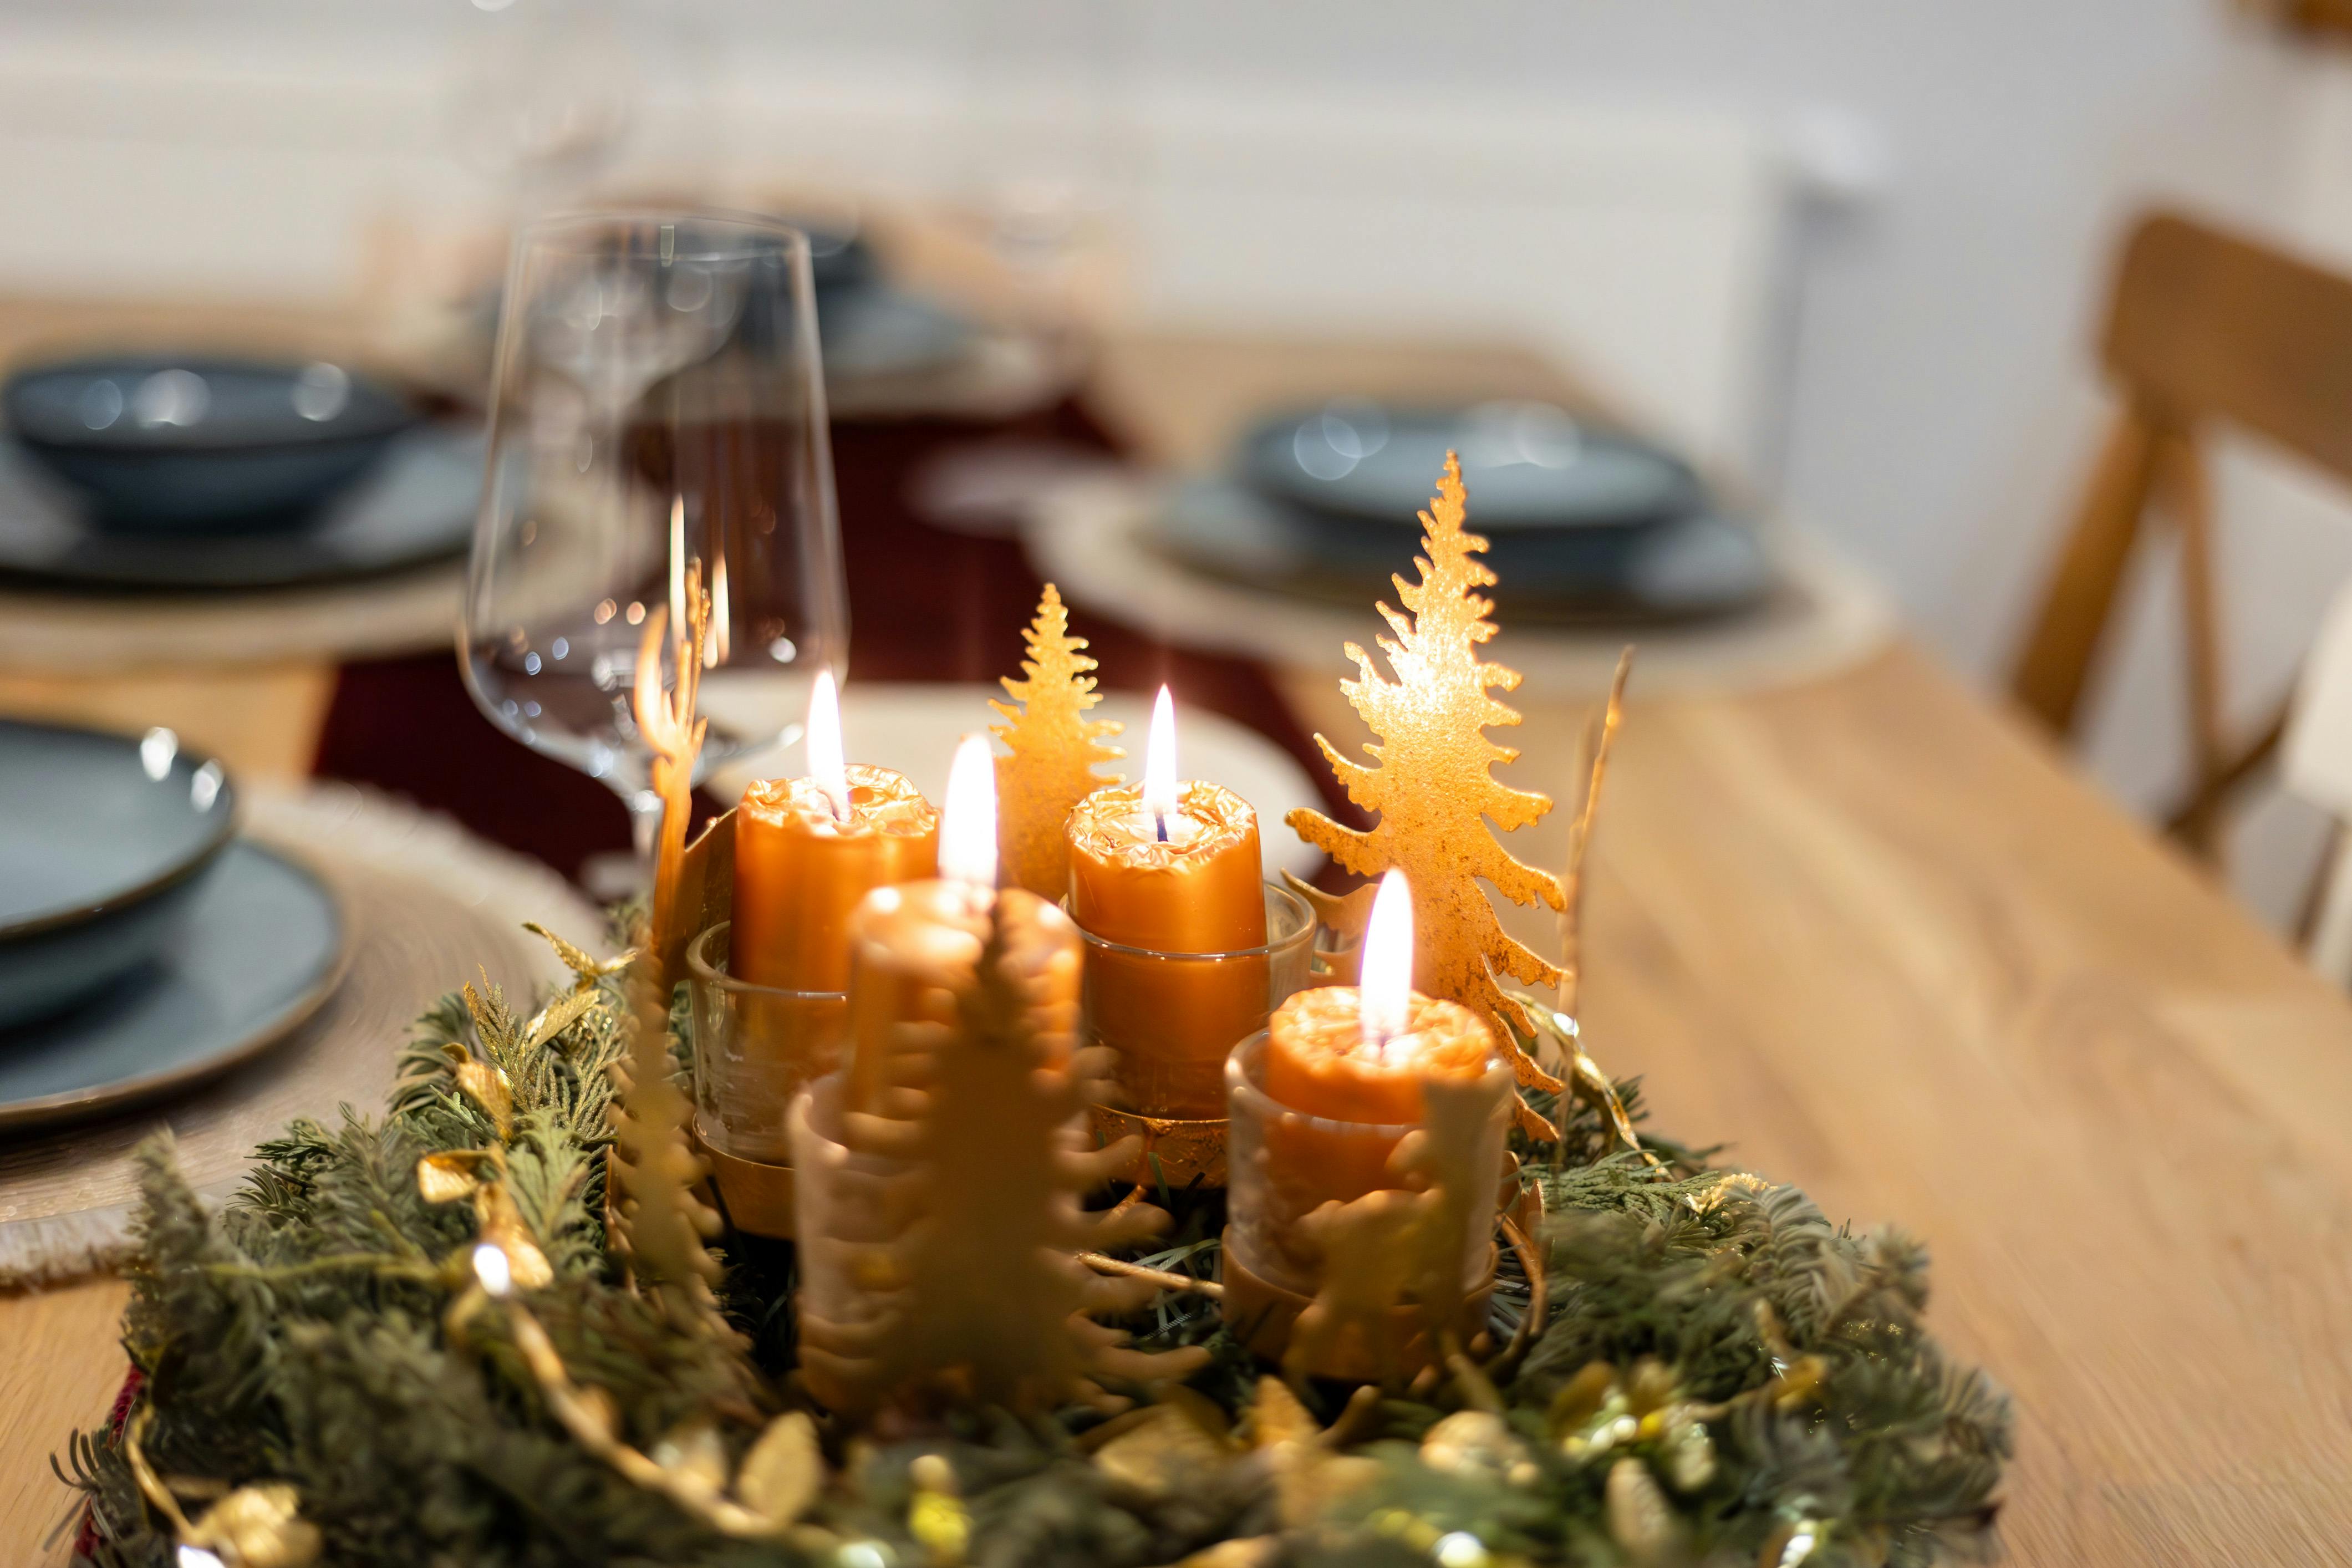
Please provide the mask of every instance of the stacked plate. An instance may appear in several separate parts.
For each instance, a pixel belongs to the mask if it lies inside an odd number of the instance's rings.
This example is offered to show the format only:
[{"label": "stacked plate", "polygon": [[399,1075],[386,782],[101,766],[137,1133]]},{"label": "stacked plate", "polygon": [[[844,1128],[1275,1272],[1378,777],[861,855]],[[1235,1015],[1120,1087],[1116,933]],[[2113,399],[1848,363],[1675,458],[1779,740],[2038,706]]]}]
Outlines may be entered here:
[{"label": "stacked plate", "polygon": [[1751,529],[1719,510],[1692,467],[1661,447],[1625,434],[1585,423],[1549,405],[1515,402],[1442,408],[1405,408],[1348,400],[1265,421],[1244,435],[1226,473],[1179,488],[1154,521],[1158,546],[1191,567],[1248,584],[1356,605],[1391,593],[1391,574],[1412,575],[1421,531],[1417,514],[1427,505],[1449,449],[1459,454],[1469,498],[1470,530],[1488,540],[1498,607],[1516,621],[1673,621],[1726,615],[1755,605],[1773,585],[1769,562]]},{"label": "stacked plate", "polygon": [[484,453],[477,430],[424,423],[403,397],[333,363],[279,363],[198,356],[114,356],[48,363],[16,374],[0,395],[0,574],[84,588],[198,590],[269,587],[345,580],[456,557],[468,545]]},{"label": "stacked plate", "polygon": [[137,738],[0,721],[0,1131],[86,1115],[171,1092],[226,1070],[287,1036],[321,1005],[341,972],[345,928],[331,894],[315,876],[272,852],[236,837],[236,793],[217,762],[184,749],[167,730]]}]

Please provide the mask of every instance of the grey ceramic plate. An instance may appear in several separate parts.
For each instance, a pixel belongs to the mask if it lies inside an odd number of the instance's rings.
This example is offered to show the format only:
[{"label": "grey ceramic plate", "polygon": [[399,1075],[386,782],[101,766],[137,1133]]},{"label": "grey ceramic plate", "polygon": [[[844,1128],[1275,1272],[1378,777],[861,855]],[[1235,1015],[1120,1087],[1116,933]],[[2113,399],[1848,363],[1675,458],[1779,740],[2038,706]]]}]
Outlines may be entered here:
[{"label": "grey ceramic plate", "polygon": [[200,886],[235,831],[236,795],[216,761],[180,747],[168,731],[154,731],[142,740],[90,731],[0,721],[0,1028],[66,1005],[150,956],[186,917]]},{"label": "grey ceramic plate", "polygon": [[[1733,520],[1705,511],[1642,526],[1491,532],[1486,559],[1501,581],[1489,592],[1507,618],[1535,624],[1675,623],[1735,613],[1761,602],[1776,582],[1772,563],[1753,530]],[[1196,480],[1174,489],[1150,521],[1150,536],[1166,554],[1213,575],[1297,596],[1363,607],[1376,599],[1394,600],[1391,573],[1412,576],[1418,530],[1366,527],[1285,505],[1232,479]],[[1471,500],[1471,529],[1481,533],[1478,501]]]},{"label": "grey ceramic plate", "polygon": [[1240,476],[1269,496],[1340,518],[1409,531],[1429,500],[1448,449],[1460,454],[1475,531],[1489,536],[1509,531],[1639,525],[1702,511],[1709,503],[1695,470],[1669,452],[1630,436],[1581,423],[1550,405],[1505,401],[1449,409],[1400,409],[1356,399],[1265,422],[1244,437],[1239,454]]},{"label": "grey ceramic plate", "polygon": [[346,956],[346,927],[333,896],[315,876],[269,850],[242,841],[231,846],[200,889],[185,926],[150,965],[117,982],[102,996],[70,1013],[0,1035],[0,1131],[81,1117],[189,1087],[249,1058],[286,1037],[319,1009],[340,979]]},{"label": "grey ceramic plate", "polygon": [[97,521],[82,500],[4,437],[0,437],[0,572],[74,585],[150,589],[255,588],[336,581],[389,572],[457,554],[467,547],[482,481],[483,437],[471,426],[430,426],[395,437],[366,475],[299,527],[276,531],[190,537],[113,531]]}]

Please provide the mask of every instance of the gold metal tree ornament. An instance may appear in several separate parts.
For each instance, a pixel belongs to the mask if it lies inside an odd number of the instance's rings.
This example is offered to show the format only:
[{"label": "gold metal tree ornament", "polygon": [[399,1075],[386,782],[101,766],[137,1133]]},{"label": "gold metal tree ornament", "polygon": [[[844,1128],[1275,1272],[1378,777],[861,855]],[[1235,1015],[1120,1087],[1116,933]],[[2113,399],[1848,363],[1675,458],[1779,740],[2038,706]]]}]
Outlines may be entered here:
[{"label": "gold metal tree ornament", "polygon": [[[1079,1199],[1135,1162],[1133,1143],[1093,1151],[1082,1132],[1096,1054],[1069,1052],[1074,1017],[1052,1016],[1034,1003],[1020,932],[1006,910],[1020,893],[999,896],[972,985],[955,998],[956,1025],[910,1025],[901,1060],[916,1076],[893,1096],[897,1114],[847,1113],[842,1126],[849,1148],[895,1164],[887,1209],[906,1217],[893,1234],[869,1244],[804,1234],[803,1247],[838,1248],[862,1288],[859,1322],[827,1321],[803,1294],[800,1356],[811,1387],[836,1407],[859,1415],[888,1405],[992,1404],[1034,1411],[1074,1398],[1105,1402],[1097,1375],[1146,1383],[1183,1378],[1206,1362],[1205,1350],[1139,1352],[1087,1314],[1129,1310],[1150,1300],[1162,1282],[1140,1273],[1097,1274],[1077,1256],[1082,1249],[1121,1247],[1157,1233],[1168,1216],[1139,1201],[1097,1214],[1082,1213]],[[1060,910],[1046,905],[1035,917],[1060,921]]]},{"label": "gold metal tree ornament", "polygon": [[1119,782],[1118,775],[1097,773],[1096,763],[1120,760],[1122,750],[1103,742],[1121,731],[1118,722],[1086,717],[1100,700],[1086,639],[1069,635],[1067,611],[1054,584],[1046,584],[1034,621],[1024,635],[1027,651],[1021,679],[1002,678],[1005,692],[1019,707],[992,700],[990,705],[1006,722],[991,727],[1011,750],[996,763],[1003,885],[1021,887],[1051,901],[1059,901],[1070,890],[1066,824],[1077,802],[1099,787]]},{"label": "gold metal tree ornament", "polygon": [[[1490,693],[1516,689],[1522,677],[1478,650],[1496,634],[1491,601],[1477,592],[1498,580],[1480,559],[1487,541],[1465,531],[1466,499],[1456,456],[1450,452],[1431,508],[1422,512],[1426,555],[1417,559],[1420,582],[1393,578],[1403,609],[1376,605],[1395,636],[1377,639],[1395,679],[1384,678],[1361,646],[1345,645],[1360,673],[1340,689],[1379,739],[1366,747],[1376,766],[1351,762],[1319,733],[1316,739],[1350,800],[1378,818],[1369,830],[1349,829],[1307,807],[1286,818],[1297,833],[1349,871],[1372,879],[1395,867],[1411,879],[1419,942],[1415,980],[1418,989],[1462,1003],[1492,1020],[1522,1089],[1559,1089],[1560,1084],[1516,1045],[1535,1028],[1528,1006],[1503,988],[1503,975],[1547,988],[1559,984],[1560,970],[1505,933],[1481,879],[1515,903],[1563,908],[1565,893],[1558,878],[1514,859],[1488,830],[1487,821],[1506,833],[1531,825],[1551,809],[1549,796],[1507,787],[1494,779],[1491,767],[1515,760],[1518,752],[1486,737],[1487,728],[1518,725],[1521,716]],[[1341,899],[1309,893],[1324,922],[1344,934],[1361,934],[1375,889],[1370,884]],[[1519,1121],[1531,1135],[1549,1138],[1551,1126],[1522,1103]]]}]

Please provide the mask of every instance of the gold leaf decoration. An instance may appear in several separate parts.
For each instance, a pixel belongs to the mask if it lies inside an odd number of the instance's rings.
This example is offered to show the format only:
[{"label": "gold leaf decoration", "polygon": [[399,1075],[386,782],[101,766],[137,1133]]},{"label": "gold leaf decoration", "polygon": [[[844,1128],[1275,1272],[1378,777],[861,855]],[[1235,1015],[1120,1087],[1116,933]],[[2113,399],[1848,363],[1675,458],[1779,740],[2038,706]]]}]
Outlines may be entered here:
[{"label": "gold leaf decoration", "polygon": [[513,1101],[509,1078],[502,1068],[482,1061],[469,1058],[456,1065],[454,1073],[460,1088],[479,1105],[491,1121],[502,1142],[511,1137]]},{"label": "gold leaf decoration", "polygon": [[780,1526],[795,1521],[819,1496],[826,1475],[814,1424],[806,1413],[793,1410],[771,1422],[745,1457],[735,1481],[735,1493],[742,1503]]},{"label": "gold leaf decoration", "polygon": [[523,928],[547,942],[559,958],[573,973],[575,990],[592,990],[600,979],[625,972],[635,956],[634,949],[608,960],[600,960],[538,922],[525,922]]},{"label": "gold leaf decoration", "polygon": [[1338,1454],[1339,1428],[1348,1426],[1350,1416],[1366,1406],[1371,1389],[1362,1387],[1335,1429],[1323,1429],[1289,1387],[1280,1380],[1267,1375],[1260,1379],[1248,1417],[1252,1447],[1265,1454],[1274,1478],[1279,1521],[1292,1530],[1317,1523],[1340,1500],[1379,1481],[1384,1472],[1381,1462],[1367,1456]]},{"label": "gold leaf decoration", "polygon": [[496,1246],[507,1257],[512,1288],[524,1290],[543,1289],[553,1282],[553,1268],[503,1184],[485,1184],[477,1194],[479,1239]]},{"label": "gold leaf decoration", "polygon": [[[1476,591],[1497,581],[1479,557],[1487,542],[1465,531],[1466,499],[1456,455],[1450,453],[1432,508],[1421,513],[1426,555],[1417,559],[1420,581],[1393,578],[1403,609],[1376,605],[1394,635],[1377,639],[1395,679],[1384,678],[1361,646],[1345,646],[1360,674],[1340,688],[1379,739],[1366,747],[1376,766],[1351,762],[1320,734],[1316,739],[1349,799],[1378,819],[1369,830],[1352,830],[1307,807],[1290,813],[1288,825],[1346,869],[1370,879],[1400,868],[1411,881],[1418,938],[1416,985],[1431,994],[1457,1001],[1492,1020],[1522,1087],[1556,1090],[1559,1084],[1515,1045],[1533,1028],[1525,1005],[1502,987],[1505,973],[1534,985],[1557,986],[1560,971],[1504,931],[1481,879],[1516,903],[1561,909],[1565,898],[1558,878],[1512,858],[1488,829],[1488,821],[1506,834],[1537,822],[1551,806],[1547,795],[1502,786],[1490,770],[1518,752],[1488,738],[1487,728],[1517,725],[1521,716],[1491,694],[1517,687],[1518,672],[1480,657],[1480,647],[1496,635],[1491,601]],[[1361,933],[1373,891],[1369,886],[1341,900],[1318,900],[1318,913],[1344,933]],[[1533,1136],[1549,1138],[1550,1126],[1522,1105],[1521,1122]]]},{"label": "gold leaf decoration", "polygon": [[319,1560],[323,1544],[320,1531],[299,1516],[298,1494],[293,1487],[280,1482],[239,1488],[228,1493],[196,1520],[186,1534],[186,1544],[215,1553],[233,1568],[308,1568]]},{"label": "gold leaf decoration", "polygon": [[419,1160],[415,1177],[420,1194],[427,1203],[445,1204],[472,1197],[482,1183],[478,1173],[482,1155],[477,1151],[448,1151],[427,1155]]},{"label": "gold leaf decoration", "polygon": [[1011,751],[996,763],[1000,851],[1004,885],[1021,887],[1050,901],[1059,902],[1069,891],[1068,854],[1065,828],[1073,807],[1088,794],[1119,777],[1096,773],[1095,764],[1121,759],[1123,751],[1102,742],[1122,731],[1118,722],[1086,717],[1100,700],[1086,639],[1069,636],[1067,612],[1054,584],[1046,584],[1034,621],[1024,635],[1028,655],[1022,662],[1023,678],[1002,678],[1003,687],[1018,708],[992,699],[990,705],[1006,722],[991,727]]},{"label": "gold leaf decoration", "polygon": [[802,1298],[801,1363],[831,1403],[861,1415],[886,1405],[941,1401],[1034,1411],[1074,1399],[1108,1400],[1092,1380],[1099,1373],[1145,1383],[1181,1378],[1206,1362],[1202,1348],[1150,1354],[1124,1348],[1125,1335],[1090,1321],[1089,1313],[1132,1310],[1159,1290],[1152,1279],[1095,1274],[1075,1254],[1140,1241],[1164,1226],[1167,1215],[1140,1201],[1090,1215],[1080,1198],[1134,1165],[1137,1140],[1095,1151],[1084,1129],[1102,1052],[1071,1053],[1075,1004],[1036,1002],[1067,984],[1043,966],[1067,963],[1070,952],[1038,928],[1063,916],[1024,892],[1009,889],[995,900],[988,935],[971,983],[922,1011],[956,1024],[904,1024],[895,1055],[920,1077],[898,1089],[890,1115],[851,1112],[844,1118],[843,1141],[854,1150],[894,1162],[898,1226],[878,1241],[803,1236],[801,1246],[840,1249],[872,1315],[852,1324],[829,1321]]},{"label": "gold leaf decoration", "polygon": [[1179,1385],[1163,1391],[1160,1402],[1139,1413],[1140,1418],[1095,1450],[1093,1465],[1124,1492],[1149,1501],[1162,1501],[1192,1492],[1209,1484],[1233,1454],[1234,1447],[1223,1412],[1212,1400]]},{"label": "gold leaf decoration", "polygon": [[697,1417],[666,1434],[649,1451],[649,1458],[667,1474],[679,1490],[702,1499],[717,1499],[728,1481],[729,1465],[724,1439],[709,1420]]}]

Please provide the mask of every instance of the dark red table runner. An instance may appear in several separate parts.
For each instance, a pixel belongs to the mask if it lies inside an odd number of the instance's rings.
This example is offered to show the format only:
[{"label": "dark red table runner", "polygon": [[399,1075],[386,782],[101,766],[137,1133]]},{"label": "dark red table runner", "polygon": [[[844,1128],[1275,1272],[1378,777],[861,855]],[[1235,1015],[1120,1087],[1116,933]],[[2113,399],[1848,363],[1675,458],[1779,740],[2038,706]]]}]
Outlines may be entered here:
[{"label": "dark red table runner", "polygon": [[[1067,403],[1013,423],[985,425],[942,419],[836,425],[833,443],[851,609],[851,679],[866,680],[990,681],[1018,671],[1022,636],[1043,586],[1017,541],[972,537],[929,526],[908,504],[908,479],[942,449],[988,439],[1050,440],[1108,450],[1114,444],[1079,405]],[[570,877],[590,855],[628,847],[626,813],[607,787],[513,741],[481,717],[466,693],[452,653],[346,664],[322,731],[316,773],[375,785],[449,815],[486,838],[541,859]],[[1345,820],[1360,820],[1338,795],[1328,770],[1261,668],[1250,661],[1183,650],[1074,609],[1072,627],[1090,639],[1105,688],[1147,692],[1166,681],[1189,703],[1214,710],[1262,732],[1297,755]]]}]

